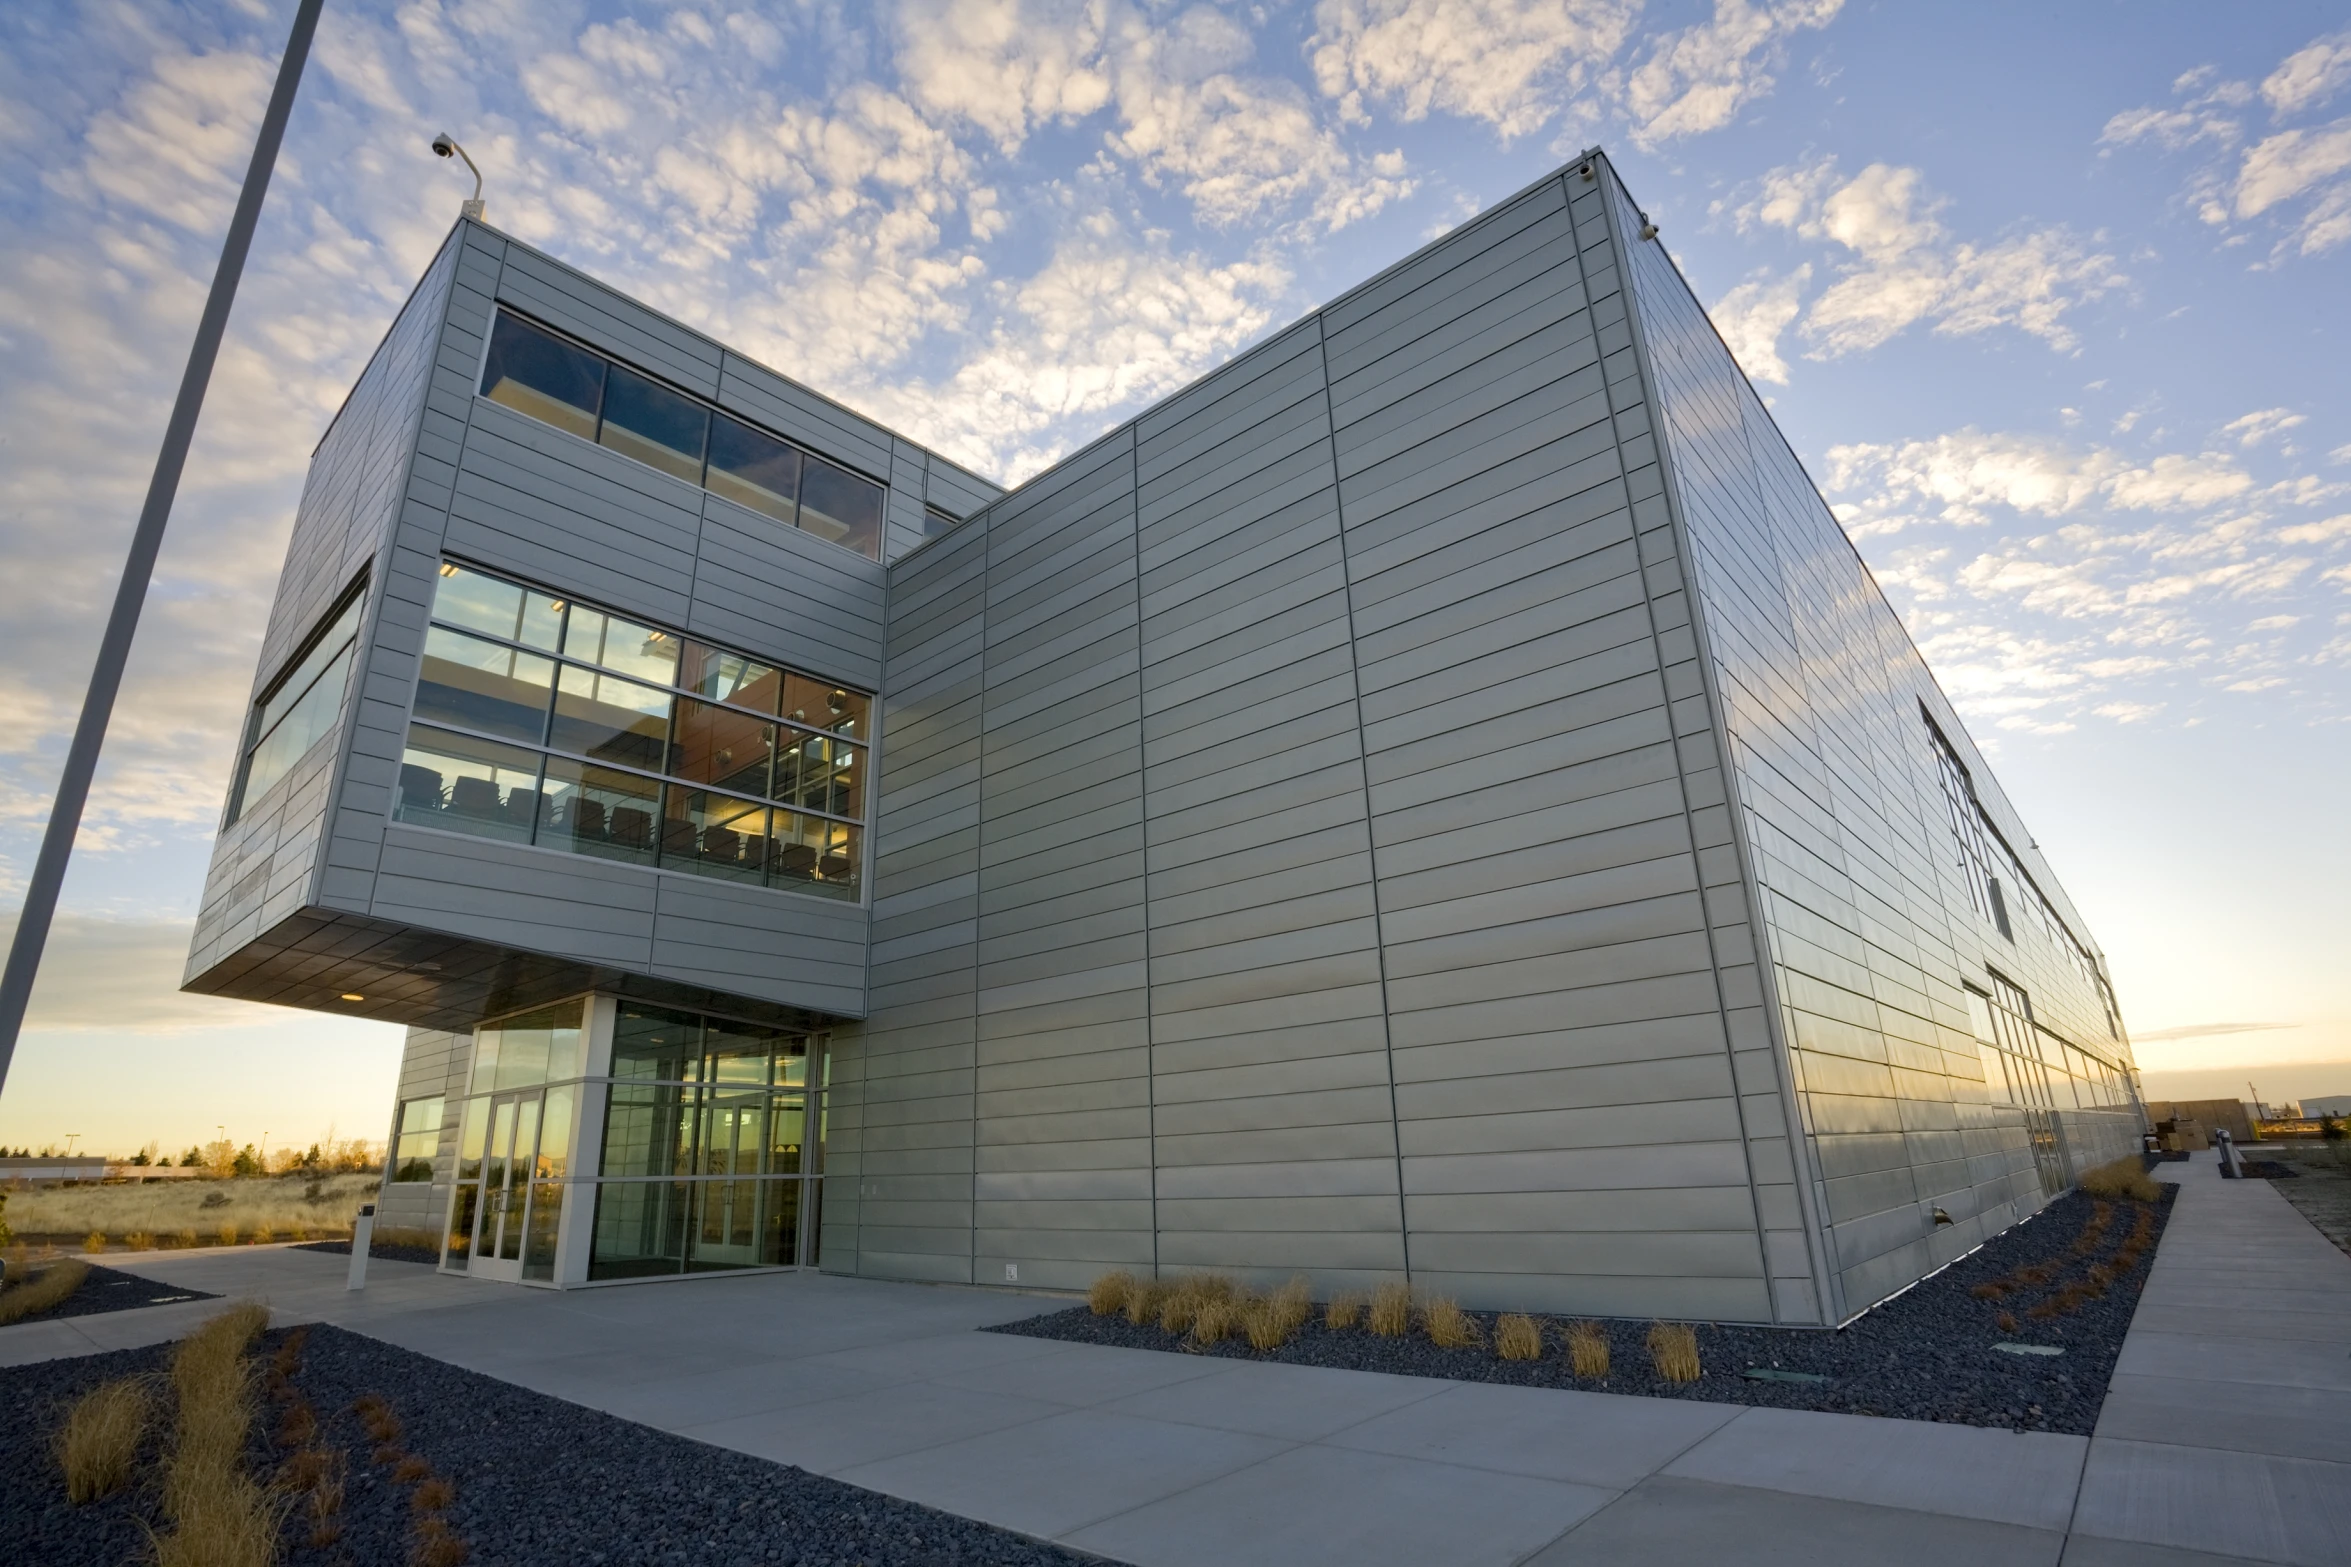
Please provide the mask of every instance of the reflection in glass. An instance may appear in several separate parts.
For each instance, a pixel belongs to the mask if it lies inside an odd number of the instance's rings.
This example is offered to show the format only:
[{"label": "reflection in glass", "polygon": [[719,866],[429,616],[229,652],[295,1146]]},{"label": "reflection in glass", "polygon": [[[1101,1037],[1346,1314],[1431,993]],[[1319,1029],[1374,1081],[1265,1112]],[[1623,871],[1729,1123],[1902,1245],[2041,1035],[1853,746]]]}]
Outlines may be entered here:
[{"label": "reflection in glass", "polygon": [[[616,1078],[673,1080],[692,1079],[698,1075],[703,1025],[700,1016],[623,1003],[616,1016],[612,1072]],[[608,1166],[605,1173],[616,1173]]]},{"label": "reflection in glass", "polygon": [[680,640],[669,633],[596,610],[574,605],[568,619],[562,652],[568,657],[657,683],[668,684],[676,680]]},{"label": "reflection in glass", "polygon": [[783,716],[798,724],[858,739],[868,733],[867,717],[871,700],[864,695],[802,674],[787,674],[782,705]]},{"label": "reflection in glass", "polygon": [[514,1136],[507,1170],[507,1186],[500,1196],[500,1237],[497,1255],[501,1260],[516,1261],[520,1259],[528,1196],[530,1168],[536,1153],[540,1096],[533,1096],[517,1101]]},{"label": "reflection in glass", "polygon": [[581,1045],[584,1002],[574,999],[505,1018],[476,1030],[471,1087],[476,1093],[524,1087],[577,1076],[582,1066]]},{"label": "reflection in glass", "polygon": [[879,486],[813,456],[805,461],[798,524],[804,530],[878,560],[881,532],[883,492]]},{"label": "reflection in glass", "polygon": [[533,744],[544,741],[548,706],[556,669],[553,660],[435,626],[426,637],[414,710],[417,719],[444,723]]},{"label": "reflection in glass", "polygon": [[655,856],[654,824],[659,816],[659,783],[642,776],[556,756],[548,758],[543,786],[547,804],[534,840],[541,845],[631,863],[652,864]]},{"label": "reflection in glass", "polygon": [[686,1174],[693,1154],[695,1089],[686,1086],[616,1082],[608,1093],[601,1172],[608,1176],[665,1176]]},{"label": "reflection in glass", "polygon": [[712,415],[706,485],[713,493],[787,523],[794,522],[802,457],[796,449],[722,414]]},{"label": "reflection in glass", "polygon": [[405,1183],[430,1181],[433,1173],[432,1166],[437,1155],[445,1106],[443,1096],[406,1101],[401,1107],[393,1163],[392,1181]]},{"label": "reflection in glass", "polygon": [[477,1211],[490,1100],[483,1096],[466,1102],[461,1120],[456,1177],[458,1183],[452,1195],[444,1261],[444,1266],[462,1269],[469,1260]]},{"label": "reflection in glass", "polygon": [[784,676],[777,668],[746,657],[687,640],[684,644],[679,684],[708,698],[770,714],[775,713]]},{"label": "reflection in glass", "polygon": [[787,731],[780,735],[774,773],[773,797],[782,803],[838,815],[861,815],[864,748],[826,736]]},{"label": "reflection in glass", "polygon": [[646,1277],[684,1271],[689,1186],[681,1182],[606,1181],[598,1183],[588,1276],[592,1280]]},{"label": "reflection in glass", "polygon": [[769,750],[777,725],[745,713],[683,697],[677,704],[671,771],[676,777],[750,795],[765,795],[769,781]]},{"label": "reflection in glass", "polygon": [[563,605],[555,599],[445,561],[440,566],[431,618],[550,652],[557,650]]},{"label": "reflection in glass", "polygon": [[442,827],[518,842],[529,842],[538,803],[538,754],[494,742],[415,725],[410,730],[394,793],[393,820]]},{"label": "reflection in glass", "polygon": [[536,419],[585,438],[594,438],[606,363],[600,358],[501,311],[495,323],[481,386],[482,395]]},{"label": "reflection in glass", "polygon": [[730,879],[759,882],[768,855],[768,811],[755,802],[672,784],[665,789],[662,865]]},{"label": "reflection in glass", "polygon": [[689,483],[700,484],[709,411],[700,403],[614,364],[608,369],[598,442]]},{"label": "reflection in glass", "polygon": [[233,822],[241,815],[246,801],[260,798],[333,728],[341,710],[355,656],[355,641],[364,598],[355,595],[305,654],[258,705],[248,731],[249,739],[226,819]]},{"label": "reflection in glass", "polygon": [[559,749],[652,772],[666,771],[671,694],[599,671],[566,665],[561,669],[550,742]]}]

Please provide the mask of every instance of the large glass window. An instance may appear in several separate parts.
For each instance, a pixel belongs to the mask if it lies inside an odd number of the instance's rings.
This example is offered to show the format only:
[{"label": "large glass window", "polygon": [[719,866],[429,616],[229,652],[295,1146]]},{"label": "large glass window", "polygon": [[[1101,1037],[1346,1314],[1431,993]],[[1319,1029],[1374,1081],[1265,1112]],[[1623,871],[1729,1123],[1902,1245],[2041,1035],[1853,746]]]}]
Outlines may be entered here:
[{"label": "large glass window", "polygon": [[592,1280],[795,1263],[803,1214],[815,1211],[808,1178],[820,1173],[806,1145],[808,1040],[787,1031],[623,1002],[617,1011],[589,1274]]},{"label": "large glass window", "polygon": [[868,695],[448,562],[442,567],[392,814],[401,820],[753,884],[853,898],[860,887],[871,701]]},{"label": "large glass window", "polygon": [[477,1030],[470,1092],[478,1094],[516,1089],[580,1076],[583,1064],[581,1054],[584,1002],[571,1000],[503,1019]]},{"label": "large glass window", "polygon": [[332,730],[341,711],[355,654],[355,645],[364,596],[355,592],[337,611],[290,668],[271,684],[253,710],[226,821],[236,822],[248,800],[258,799],[289,772],[297,761]]},{"label": "large glass window", "polygon": [[433,1176],[433,1162],[437,1154],[446,1101],[443,1096],[406,1101],[401,1107],[392,1168],[394,1182],[429,1182]]},{"label": "large glass window", "polygon": [[498,314],[481,385],[482,396],[560,429],[593,441],[733,502],[878,560],[884,512],[884,487],[794,446],[681,392],[502,310]]}]

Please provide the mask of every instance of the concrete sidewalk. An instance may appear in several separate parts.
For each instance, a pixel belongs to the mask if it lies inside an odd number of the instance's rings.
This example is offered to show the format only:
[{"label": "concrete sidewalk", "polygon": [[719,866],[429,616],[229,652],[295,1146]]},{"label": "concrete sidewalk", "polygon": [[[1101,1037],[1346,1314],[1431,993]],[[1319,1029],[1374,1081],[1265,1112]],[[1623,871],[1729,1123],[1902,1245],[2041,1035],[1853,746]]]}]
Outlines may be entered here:
[{"label": "concrete sidewalk", "polygon": [[[343,1258],[270,1249],[106,1259],[189,1287],[268,1297],[282,1320],[328,1320],[553,1396],[1146,1567],[1240,1564],[1800,1562],[1816,1567],[1886,1563],[2199,1564],[2340,1562],[2346,1532],[2351,1267],[2261,1182],[2221,1183],[2209,1164],[2191,1166],[2099,1432],[2095,1439],[1344,1372],[1062,1344],[971,1331],[1049,1307],[1036,1297],[791,1274],[556,1293],[446,1279],[419,1267],[377,1263],[364,1296],[342,1291]],[[173,1337],[218,1305],[206,1302],[0,1330],[0,1364]]]}]

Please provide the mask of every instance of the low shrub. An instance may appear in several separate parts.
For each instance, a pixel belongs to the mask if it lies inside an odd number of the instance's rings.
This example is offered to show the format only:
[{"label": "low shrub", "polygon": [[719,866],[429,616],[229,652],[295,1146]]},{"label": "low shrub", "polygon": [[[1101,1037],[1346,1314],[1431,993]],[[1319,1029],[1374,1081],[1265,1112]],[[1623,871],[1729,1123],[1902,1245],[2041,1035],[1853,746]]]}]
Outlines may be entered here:
[{"label": "low shrub", "polygon": [[1573,1375],[1585,1379],[1601,1379],[1608,1375],[1610,1367],[1610,1343],[1604,1329],[1597,1322],[1585,1320],[1576,1322],[1568,1330],[1566,1340]]},{"label": "low shrub", "polygon": [[1475,1321],[1449,1297],[1437,1296],[1429,1299],[1422,1312],[1424,1332],[1433,1344],[1443,1349],[1463,1349],[1477,1347],[1483,1342],[1483,1337]]},{"label": "low shrub", "polygon": [[2123,1198],[2152,1203],[2161,1197],[2160,1185],[2146,1171],[2139,1155],[2129,1155],[2089,1170],[2080,1177],[2078,1185],[2082,1191],[2096,1197]]},{"label": "low shrub", "polygon": [[106,1251],[108,1238],[104,1232],[94,1230],[85,1236],[83,1243],[84,1254],[100,1254]]},{"label": "low shrub", "polygon": [[218,1243],[224,1247],[238,1245],[241,1232],[240,1228],[236,1223],[222,1223],[217,1230]]},{"label": "low shrub", "polygon": [[1411,1301],[1409,1287],[1402,1281],[1391,1280],[1380,1283],[1374,1290],[1368,1307],[1367,1326],[1373,1334],[1384,1337],[1401,1337],[1409,1331],[1411,1322]]},{"label": "low shrub", "polygon": [[1360,1292],[1348,1292],[1334,1296],[1326,1306],[1325,1317],[1326,1326],[1334,1330],[1346,1330],[1354,1327],[1363,1315],[1367,1298]]},{"label": "low shrub", "polygon": [[1096,1316],[1109,1316],[1122,1311],[1137,1282],[1133,1274],[1123,1268],[1101,1274],[1089,1289],[1087,1300],[1090,1311]]},{"label": "low shrub", "polygon": [[253,1231],[250,1238],[252,1244],[268,1244],[273,1242],[276,1238],[273,1230],[268,1225],[259,1225]]},{"label": "low shrub", "polygon": [[60,1461],[66,1478],[69,1500],[78,1505],[112,1494],[128,1484],[149,1423],[153,1395],[145,1378],[123,1378],[103,1384],[78,1400],[69,1412],[60,1440]]},{"label": "low shrub", "polygon": [[1503,1360],[1530,1361],[1541,1359],[1543,1351],[1543,1337],[1541,1327],[1533,1317],[1522,1313],[1506,1313],[1497,1318],[1495,1332],[1495,1344],[1498,1353]]},{"label": "low shrub", "polygon": [[1660,1377],[1671,1383],[1682,1384],[1698,1380],[1702,1372],[1694,1330],[1686,1324],[1658,1322],[1652,1324],[1646,1339],[1653,1366]]},{"label": "low shrub", "polygon": [[194,1228],[184,1228],[177,1234],[177,1245],[183,1248],[194,1248],[200,1244],[198,1233]]},{"label": "low shrub", "polygon": [[125,1246],[132,1251],[150,1251],[156,1249],[156,1237],[152,1234],[144,1230],[131,1232],[125,1236]]}]

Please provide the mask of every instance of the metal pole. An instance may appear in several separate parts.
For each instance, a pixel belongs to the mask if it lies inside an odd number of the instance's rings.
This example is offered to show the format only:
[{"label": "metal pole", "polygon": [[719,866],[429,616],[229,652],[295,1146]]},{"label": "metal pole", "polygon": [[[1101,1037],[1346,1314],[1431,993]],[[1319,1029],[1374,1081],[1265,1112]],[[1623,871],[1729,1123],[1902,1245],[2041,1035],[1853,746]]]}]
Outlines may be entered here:
[{"label": "metal pole", "polygon": [[4,1086],[65,873],[182,471],[321,9],[322,0],[299,0],[293,26],[159,453],[67,757],[0,984],[0,1088]]}]

